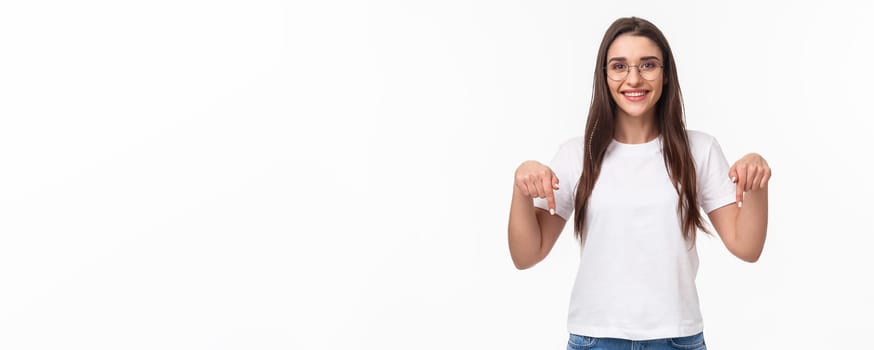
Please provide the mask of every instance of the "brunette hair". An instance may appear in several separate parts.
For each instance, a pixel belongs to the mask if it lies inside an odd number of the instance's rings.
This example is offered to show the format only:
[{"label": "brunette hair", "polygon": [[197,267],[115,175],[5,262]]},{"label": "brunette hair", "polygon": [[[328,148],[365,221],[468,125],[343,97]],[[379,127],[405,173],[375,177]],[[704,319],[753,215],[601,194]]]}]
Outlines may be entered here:
[{"label": "brunette hair", "polygon": [[656,43],[663,54],[663,63],[664,84],[662,94],[656,105],[656,124],[661,134],[664,160],[667,169],[679,197],[677,210],[684,238],[694,243],[697,227],[709,234],[699,210],[697,197],[696,174],[685,126],[683,103],[673,55],[667,40],[659,29],[647,20],[634,17],[616,19],[606,32],[599,47],[594,77],[592,100],[587,120],[584,141],[583,170],[578,183],[575,199],[575,215],[574,222],[575,236],[582,242],[587,205],[600,171],[607,147],[613,138],[617,105],[612,98],[608,87],[605,69],[608,49],[616,38],[624,34],[645,37]]}]

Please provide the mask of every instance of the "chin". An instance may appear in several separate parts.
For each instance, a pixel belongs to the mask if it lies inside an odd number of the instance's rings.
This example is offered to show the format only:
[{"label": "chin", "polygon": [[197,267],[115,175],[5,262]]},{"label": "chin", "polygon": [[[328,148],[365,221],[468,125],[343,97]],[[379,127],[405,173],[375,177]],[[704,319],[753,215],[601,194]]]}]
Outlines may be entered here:
[{"label": "chin", "polygon": [[653,109],[641,110],[643,109],[622,109],[623,112],[627,115],[631,117],[638,118],[642,117],[654,111]]}]

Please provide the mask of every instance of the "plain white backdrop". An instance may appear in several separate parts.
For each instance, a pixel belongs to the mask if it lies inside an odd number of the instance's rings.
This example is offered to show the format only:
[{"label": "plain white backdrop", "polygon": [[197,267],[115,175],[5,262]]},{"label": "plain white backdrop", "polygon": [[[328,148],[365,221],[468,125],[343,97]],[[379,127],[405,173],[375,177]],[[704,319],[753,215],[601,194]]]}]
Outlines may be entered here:
[{"label": "plain white backdrop", "polygon": [[582,133],[590,97],[596,51],[605,30],[617,17],[638,15],[661,27],[675,52],[689,127],[715,135],[731,163],[747,152],[760,152],[772,166],[769,234],[761,261],[749,265],[732,256],[717,238],[699,237],[700,268],[698,282],[709,349],[801,349],[858,347],[874,329],[872,294],[872,134],[872,4],[852,1],[719,3],[539,1],[173,1],[126,2],[9,1],[0,5],[0,349],[562,349],[566,343],[567,305],[579,257],[569,226],[548,258],[530,270],[516,271],[509,257],[506,231],[514,169],[527,158],[548,162],[561,141]]}]

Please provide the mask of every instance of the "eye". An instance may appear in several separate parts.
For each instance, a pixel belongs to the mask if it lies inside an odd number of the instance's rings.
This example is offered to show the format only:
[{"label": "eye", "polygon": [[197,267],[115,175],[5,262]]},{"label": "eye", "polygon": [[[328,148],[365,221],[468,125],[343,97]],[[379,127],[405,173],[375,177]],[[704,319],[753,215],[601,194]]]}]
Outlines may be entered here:
[{"label": "eye", "polygon": [[628,68],[627,67],[624,63],[614,63],[610,65],[610,69],[614,71],[624,71]]},{"label": "eye", "polygon": [[643,63],[641,66],[642,69],[648,70],[652,70],[658,67],[658,63],[655,61],[650,61]]}]

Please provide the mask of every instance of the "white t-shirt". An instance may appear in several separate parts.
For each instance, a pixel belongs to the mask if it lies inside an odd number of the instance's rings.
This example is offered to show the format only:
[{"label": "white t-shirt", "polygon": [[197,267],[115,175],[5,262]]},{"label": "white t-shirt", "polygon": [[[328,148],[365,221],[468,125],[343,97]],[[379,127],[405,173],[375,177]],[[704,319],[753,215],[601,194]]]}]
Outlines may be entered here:
[{"label": "white t-shirt", "polygon": [[[697,250],[684,240],[677,211],[678,195],[671,182],[661,151],[662,137],[643,144],[623,144],[613,140],[607,149],[601,170],[588,204],[578,272],[571,296],[568,320],[568,332],[581,335],[641,340],[694,335],[704,330],[695,282],[698,266]],[[728,177],[729,165],[716,139],[702,132],[688,130],[687,134],[695,164],[699,204],[706,213],[735,202],[735,186]],[[583,137],[577,137],[564,142],[549,165],[559,179],[559,190],[555,191],[556,213],[573,225],[574,198],[582,169],[583,153]],[[534,199],[534,206],[549,210],[546,199]]]}]

